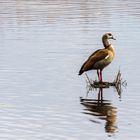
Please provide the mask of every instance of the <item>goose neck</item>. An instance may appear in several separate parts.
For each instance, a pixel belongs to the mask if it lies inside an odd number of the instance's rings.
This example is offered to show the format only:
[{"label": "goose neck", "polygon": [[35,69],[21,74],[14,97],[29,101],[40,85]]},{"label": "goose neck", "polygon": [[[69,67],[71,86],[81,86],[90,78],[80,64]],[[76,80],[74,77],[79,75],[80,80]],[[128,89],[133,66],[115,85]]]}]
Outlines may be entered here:
[{"label": "goose neck", "polygon": [[103,37],[102,40],[104,47],[106,48],[111,45],[111,44],[107,38],[105,37]]}]

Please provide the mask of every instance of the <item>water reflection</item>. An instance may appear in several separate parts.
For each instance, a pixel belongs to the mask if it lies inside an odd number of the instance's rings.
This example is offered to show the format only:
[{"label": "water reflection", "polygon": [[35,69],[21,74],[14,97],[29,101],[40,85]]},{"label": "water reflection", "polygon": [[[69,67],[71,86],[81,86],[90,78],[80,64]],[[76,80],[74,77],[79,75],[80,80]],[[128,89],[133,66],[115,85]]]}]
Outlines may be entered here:
[{"label": "water reflection", "polygon": [[[103,97],[103,88],[99,88],[98,95],[98,99],[95,99],[81,98],[81,104],[85,106],[87,108],[85,108],[83,113],[86,114],[90,115],[95,116],[99,119],[101,120],[105,120],[105,132],[110,133],[112,134],[116,132],[117,128],[116,120],[117,118],[117,108],[113,106],[110,100],[104,100]],[[94,119],[95,118],[89,120],[92,122],[97,123],[96,118]]]}]

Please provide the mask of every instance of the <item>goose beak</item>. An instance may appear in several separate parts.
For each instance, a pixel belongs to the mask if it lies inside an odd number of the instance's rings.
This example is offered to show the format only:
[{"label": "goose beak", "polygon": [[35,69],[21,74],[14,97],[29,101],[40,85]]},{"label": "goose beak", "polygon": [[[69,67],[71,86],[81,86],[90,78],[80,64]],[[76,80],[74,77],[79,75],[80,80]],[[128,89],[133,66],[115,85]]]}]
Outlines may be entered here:
[{"label": "goose beak", "polygon": [[116,38],[112,37],[113,40],[116,40]]}]

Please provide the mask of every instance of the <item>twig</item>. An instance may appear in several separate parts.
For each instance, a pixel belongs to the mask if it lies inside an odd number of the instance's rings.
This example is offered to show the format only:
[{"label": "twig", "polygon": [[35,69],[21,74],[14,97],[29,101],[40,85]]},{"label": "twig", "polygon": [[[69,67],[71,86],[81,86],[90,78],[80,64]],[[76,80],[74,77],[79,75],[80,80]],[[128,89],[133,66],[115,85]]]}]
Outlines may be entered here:
[{"label": "twig", "polygon": [[87,74],[85,72],[85,74],[87,81],[90,85],[91,87],[92,85],[92,84]]},{"label": "twig", "polygon": [[[102,82],[94,80],[90,80],[87,74],[85,73],[88,84],[89,82],[90,88],[110,88],[108,87],[113,86],[118,90],[116,91],[121,92],[121,85],[123,84],[124,86],[124,83],[125,83],[127,82],[123,82],[122,82],[120,70],[119,70],[115,79],[113,82]],[[126,86],[127,84],[125,84]]]}]

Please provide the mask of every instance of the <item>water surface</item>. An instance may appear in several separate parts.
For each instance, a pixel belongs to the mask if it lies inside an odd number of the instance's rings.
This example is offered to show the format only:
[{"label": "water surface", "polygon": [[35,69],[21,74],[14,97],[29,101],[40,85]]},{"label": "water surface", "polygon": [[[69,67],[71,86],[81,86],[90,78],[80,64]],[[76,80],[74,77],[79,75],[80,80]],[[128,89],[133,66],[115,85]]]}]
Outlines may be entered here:
[{"label": "water surface", "polygon": [[[140,2],[137,0],[130,1],[110,0],[104,1],[80,0],[74,1],[56,0],[52,1],[48,0],[1,0],[0,5],[0,95],[0,139],[7,140],[71,140],[86,140],[121,139],[138,140],[140,136],[139,132],[140,128],[139,92],[140,88],[139,62],[140,46],[139,38],[140,34]],[[80,104],[80,97],[85,98],[87,92],[85,79],[84,75],[79,77],[77,74],[82,64],[93,51],[102,47],[101,37],[106,31],[111,31],[117,40],[112,42],[116,51],[116,55],[112,64],[103,71],[103,78],[107,81],[112,81],[120,68],[122,74],[122,78],[127,81],[128,85],[126,89],[124,87],[121,97],[117,94],[116,90],[112,88],[103,90],[103,103],[98,102],[98,90],[92,91],[88,94],[88,98],[93,100],[84,104]],[[97,77],[95,72],[88,72],[89,77],[93,79]]]}]

